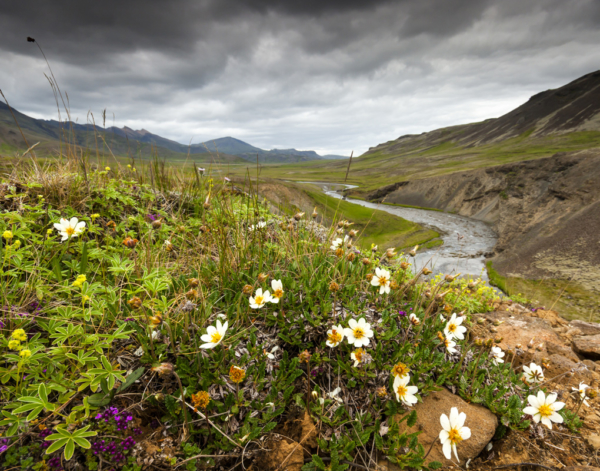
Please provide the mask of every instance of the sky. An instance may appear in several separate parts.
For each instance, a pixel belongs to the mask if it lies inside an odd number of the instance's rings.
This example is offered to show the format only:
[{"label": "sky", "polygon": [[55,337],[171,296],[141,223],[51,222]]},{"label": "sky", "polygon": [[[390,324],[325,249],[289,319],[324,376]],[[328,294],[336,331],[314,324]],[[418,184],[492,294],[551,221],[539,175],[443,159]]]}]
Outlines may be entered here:
[{"label": "sky", "polygon": [[[321,154],[359,155],[378,144],[408,134],[500,116],[523,103],[534,93],[561,86],[600,67],[600,2],[596,0],[224,0],[106,0],[99,2],[66,0],[2,2],[0,13],[0,87],[13,107],[36,118],[58,119],[56,102],[48,80],[49,69],[37,45],[43,49],[59,87],[67,95],[72,119],[85,124],[93,115],[97,124],[106,108],[107,124],[145,130],[188,145],[230,135],[260,148],[292,148],[316,151]],[[28,36],[35,38],[37,43],[26,42]]]}]

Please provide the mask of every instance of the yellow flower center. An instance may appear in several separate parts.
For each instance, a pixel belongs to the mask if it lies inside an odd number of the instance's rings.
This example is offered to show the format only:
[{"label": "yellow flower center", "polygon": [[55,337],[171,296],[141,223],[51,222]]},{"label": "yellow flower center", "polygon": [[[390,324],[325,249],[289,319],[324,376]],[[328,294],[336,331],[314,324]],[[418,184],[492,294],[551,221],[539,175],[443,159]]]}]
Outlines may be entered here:
[{"label": "yellow flower center", "polygon": [[71,236],[75,233],[75,229],[73,227],[69,226],[65,229],[65,231],[67,234],[67,235]]},{"label": "yellow flower center", "polygon": [[407,389],[404,385],[399,385],[397,389],[397,393],[400,398],[404,397],[407,393],[408,392]]},{"label": "yellow flower center", "polygon": [[263,304],[264,298],[263,296],[256,296],[255,299],[255,304],[259,305]]},{"label": "yellow flower center", "polygon": [[554,412],[554,411],[550,405],[544,405],[546,404],[539,406],[539,410],[538,410],[541,417],[550,417]]},{"label": "yellow flower center", "polygon": [[283,291],[280,289],[278,289],[273,292],[273,297],[280,299],[283,297]]},{"label": "yellow flower center", "polygon": [[385,277],[379,277],[379,281],[380,285],[384,285],[383,286],[387,285],[388,281],[387,277],[383,276]]},{"label": "yellow flower center", "polygon": [[359,362],[359,363],[362,362],[362,355],[364,352],[364,351],[361,347],[354,352],[355,358],[355,360]]},{"label": "yellow flower center", "polygon": [[398,363],[398,364],[394,366],[393,371],[392,371],[394,376],[402,377],[409,373],[409,369],[406,365],[402,363]]},{"label": "yellow flower center", "polygon": [[451,332],[455,332],[457,328],[457,325],[452,323],[448,325],[448,331]]},{"label": "yellow flower center", "polygon": [[335,344],[339,343],[342,339],[342,336],[334,329],[333,328],[331,334],[328,335],[328,339],[331,343],[335,343]]},{"label": "yellow flower center", "polygon": [[211,336],[211,342],[216,344],[217,343],[223,338],[219,332],[214,332]]},{"label": "yellow flower center", "polygon": [[353,329],[353,332],[355,339],[362,339],[364,336],[365,338],[365,333],[363,329],[360,327],[355,327],[357,328]]},{"label": "yellow flower center", "polygon": [[449,432],[449,437],[450,441],[454,444],[458,443],[462,441],[462,436],[461,436],[459,431],[455,428],[452,428]]}]

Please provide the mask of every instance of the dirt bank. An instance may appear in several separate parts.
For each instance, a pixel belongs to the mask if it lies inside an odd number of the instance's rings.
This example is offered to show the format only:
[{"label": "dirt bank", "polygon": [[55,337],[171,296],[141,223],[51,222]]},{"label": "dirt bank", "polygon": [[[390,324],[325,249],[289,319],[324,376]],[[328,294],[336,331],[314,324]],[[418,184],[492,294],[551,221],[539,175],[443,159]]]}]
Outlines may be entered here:
[{"label": "dirt bank", "polygon": [[[571,280],[560,302],[572,301],[566,311],[567,316],[593,315],[598,306],[596,299],[600,287],[600,148],[566,154],[556,154],[552,157],[414,181],[397,183],[372,192],[366,198],[370,200],[442,209],[491,223],[499,238],[492,258],[493,266],[501,275],[515,279],[536,280],[547,280],[547,286],[539,286],[539,296],[544,303],[556,295],[552,287],[564,288],[557,280]],[[573,289],[581,294],[572,294]]]}]

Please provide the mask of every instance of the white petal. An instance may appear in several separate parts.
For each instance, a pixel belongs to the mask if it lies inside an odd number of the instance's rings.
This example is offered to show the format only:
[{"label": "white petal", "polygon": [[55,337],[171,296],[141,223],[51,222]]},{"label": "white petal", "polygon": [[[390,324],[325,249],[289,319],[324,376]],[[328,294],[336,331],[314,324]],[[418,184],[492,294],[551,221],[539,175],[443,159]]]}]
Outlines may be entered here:
[{"label": "white petal", "polygon": [[564,408],[565,407],[565,403],[561,402],[556,402],[554,403],[553,403],[552,407],[554,411],[558,411]]},{"label": "white petal", "polygon": [[216,344],[211,343],[208,343],[201,345],[200,348],[205,349],[210,349],[214,348]]},{"label": "white petal", "polygon": [[549,429],[552,429],[552,423],[549,418],[545,417],[542,417],[541,420],[542,424],[546,425]]},{"label": "white petal", "polygon": [[449,436],[449,432],[445,430],[441,430],[439,436],[440,441],[443,443],[447,440],[448,440]]},{"label": "white petal", "polygon": [[459,458],[458,457],[456,444],[453,444],[452,447],[454,451],[457,461],[460,462]]},{"label": "white petal", "polygon": [[546,404],[546,399],[545,395],[543,391],[538,391],[537,398],[540,405],[542,405]]},{"label": "white petal", "polygon": [[557,394],[555,393],[550,393],[546,398],[546,404],[549,405],[553,404],[556,400],[557,398]]},{"label": "white petal", "polygon": [[73,228],[75,228],[78,222],[78,218],[76,217],[72,217],[69,222],[69,225]]},{"label": "white petal", "polygon": [[549,417],[549,421],[550,420],[557,423],[563,423],[563,417],[559,414],[555,412]]},{"label": "white petal", "polygon": [[528,401],[531,406],[537,409],[539,409],[539,408],[541,405],[536,396],[532,395],[528,396]]},{"label": "white petal", "polygon": [[442,424],[443,429],[449,432],[451,429],[452,428],[448,417],[446,414],[442,414],[440,418],[441,426]]},{"label": "white petal", "polygon": [[471,437],[471,432],[470,428],[466,427],[462,427],[460,431],[461,436],[463,440],[465,440]]},{"label": "white petal", "polygon": [[223,323],[222,329],[220,333],[224,336],[228,328],[228,321],[225,321],[224,325]]},{"label": "white petal", "polygon": [[379,280],[380,279],[376,276],[372,276],[374,277],[371,280],[371,285],[374,286],[378,286],[380,285]]},{"label": "white petal", "polygon": [[354,319],[350,319],[348,323],[349,327],[352,329],[356,328],[358,324],[356,320]]},{"label": "white petal", "polygon": [[459,428],[463,427],[464,424],[467,416],[466,417],[466,413],[462,412],[461,412],[458,417],[457,422],[457,427]]},{"label": "white petal", "polygon": [[451,459],[451,454],[452,448],[451,443],[448,439],[443,445],[443,451],[444,455],[447,459]]},{"label": "white petal", "polygon": [[526,414],[534,416],[534,415],[538,413],[539,410],[537,408],[530,406],[523,408],[523,413]]},{"label": "white petal", "polygon": [[458,426],[459,414],[458,410],[456,407],[452,407],[451,410],[449,418],[451,426],[453,427],[457,427]]}]

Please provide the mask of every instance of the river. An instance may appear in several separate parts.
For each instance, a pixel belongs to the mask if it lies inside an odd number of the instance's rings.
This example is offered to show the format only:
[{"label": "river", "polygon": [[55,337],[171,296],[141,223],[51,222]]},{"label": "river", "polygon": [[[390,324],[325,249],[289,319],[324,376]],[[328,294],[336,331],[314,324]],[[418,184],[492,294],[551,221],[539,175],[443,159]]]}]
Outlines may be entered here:
[{"label": "river", "polygon": [[[493,251],[497,241],[497,236],[489,225],[481,221],[450,213],[373,203],[361,200],[347,198],[346,201],[366,207],[381,210],[433,229],[438,232],[443,240],[443,245],[427,250],[419,251],[414,261],[418,270],[425,264],[435,273],[452,274],[460,273],[464,276],[471,277],[480,277],[484,280],[488,280],[485,264],[485,254]],[[321,182],[302,182],[320,186],[327,195],[337,198],[342,198],[339,190],[345,188],[356,188],[356,186]]]}]

